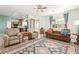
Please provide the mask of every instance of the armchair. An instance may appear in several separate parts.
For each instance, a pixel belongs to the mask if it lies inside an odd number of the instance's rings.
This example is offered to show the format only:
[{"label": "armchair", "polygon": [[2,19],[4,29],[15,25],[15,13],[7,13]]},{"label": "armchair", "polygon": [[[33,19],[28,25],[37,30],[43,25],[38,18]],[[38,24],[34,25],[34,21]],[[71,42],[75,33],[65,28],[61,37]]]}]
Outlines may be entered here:
[{"label": "armchair", "polygon": [[19,34],[19,29],[17,28],[7,28],[6,31],[6,33],[3,38],[4,40],[4,46],[7,46],[12,45],[16,43],[20,43],[22,41],[22,37],[20,33]]}]

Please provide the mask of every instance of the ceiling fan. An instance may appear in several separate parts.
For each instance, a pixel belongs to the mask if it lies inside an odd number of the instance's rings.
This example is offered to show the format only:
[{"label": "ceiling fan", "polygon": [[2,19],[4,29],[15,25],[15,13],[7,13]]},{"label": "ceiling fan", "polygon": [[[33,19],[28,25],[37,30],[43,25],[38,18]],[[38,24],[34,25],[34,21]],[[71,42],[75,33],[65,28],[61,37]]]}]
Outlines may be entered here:
[{"label": "ceiling fan", "polygon": [[39,11],[44,12],[45,9],[47,9],[47,7],[43,5],[37,5],[33,7],[35,8],[33,9],[36,9],[37,13]]}]

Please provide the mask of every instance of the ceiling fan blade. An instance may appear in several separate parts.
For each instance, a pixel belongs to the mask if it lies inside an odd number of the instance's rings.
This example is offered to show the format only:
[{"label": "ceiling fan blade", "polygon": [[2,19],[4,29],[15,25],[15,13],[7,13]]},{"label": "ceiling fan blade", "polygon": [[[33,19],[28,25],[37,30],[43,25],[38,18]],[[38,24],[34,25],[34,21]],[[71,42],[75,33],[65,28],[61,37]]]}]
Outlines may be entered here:
[{"label": "ceiling fan blade", "polygon": [[43,7],[42,9],[47,9],[47,7]]}]

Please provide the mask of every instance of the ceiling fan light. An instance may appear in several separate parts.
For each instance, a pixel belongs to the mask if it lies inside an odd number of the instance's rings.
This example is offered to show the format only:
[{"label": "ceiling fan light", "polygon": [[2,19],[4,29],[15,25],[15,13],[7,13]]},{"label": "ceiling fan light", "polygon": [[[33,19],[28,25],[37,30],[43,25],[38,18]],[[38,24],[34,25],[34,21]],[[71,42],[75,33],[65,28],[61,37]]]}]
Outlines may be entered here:
[{"label": "ceiling fan light", "polygon": [[44,12],[44,10],[48,7],[41,5],[37,5],[33,7],[35,8],[33,9],[36,9],[36,12]]}]

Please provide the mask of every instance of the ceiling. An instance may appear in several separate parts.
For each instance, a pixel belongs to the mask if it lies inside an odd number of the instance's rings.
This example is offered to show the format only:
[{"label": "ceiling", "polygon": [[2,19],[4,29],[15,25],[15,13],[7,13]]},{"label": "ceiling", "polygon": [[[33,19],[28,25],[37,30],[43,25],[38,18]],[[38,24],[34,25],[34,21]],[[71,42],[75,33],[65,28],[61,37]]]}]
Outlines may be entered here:
[{"label": "ceiling", "polygon": [[77,5],[46,5],[47,7],[48,8],[43,11],[45,12],[37,12],[35,11],[37,10],[33,9],[34,5],[0,5],[0,15],[14,16],[20,16],[33,15],[38,16],[36,15],[40,16],[51,15],[62,12],[70,10],[77,8],[79,8],[79,6]]}]

